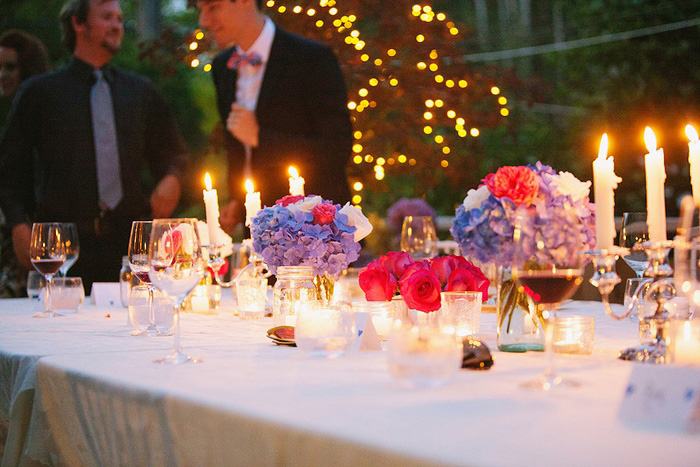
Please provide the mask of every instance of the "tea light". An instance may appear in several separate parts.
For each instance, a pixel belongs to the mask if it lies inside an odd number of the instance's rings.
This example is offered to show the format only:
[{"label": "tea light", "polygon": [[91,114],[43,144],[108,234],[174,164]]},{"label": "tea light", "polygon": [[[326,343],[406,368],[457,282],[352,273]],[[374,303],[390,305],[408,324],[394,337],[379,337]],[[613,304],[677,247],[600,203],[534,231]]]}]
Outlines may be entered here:
[{"label": "tea light", "polygon": [[683,365],[700,365],[700,320],[682,320],[672,321],[669,339],[673,357],[672,363]]},{"label": "tea light", "polygon": [[191,311],[196,312],[201,312],[209,310],[209,302],[207,294],[207,285],[197,285],[191,297]]},{"label": "tea light", "polygon": [[378,335],[383,339],[386,339],[389,335],[391,331],[391,327],[393,322],[393,318],[389,316],[378,314],[372,314],[371,316],[372,322]]},{"label": "tea light", "polygon": [[588,354],[592,353],[593,347],[594,325],[594,318],[581,316],[555,317],[553,324],[554,328],[552,337],[554,351],[558,353],[583,354]]}]

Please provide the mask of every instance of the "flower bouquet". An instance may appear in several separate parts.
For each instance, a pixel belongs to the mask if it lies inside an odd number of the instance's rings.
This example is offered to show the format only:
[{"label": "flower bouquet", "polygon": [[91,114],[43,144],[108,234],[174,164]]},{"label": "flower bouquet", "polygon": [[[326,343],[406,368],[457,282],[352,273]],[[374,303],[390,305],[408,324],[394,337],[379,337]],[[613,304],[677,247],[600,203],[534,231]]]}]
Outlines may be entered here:
[{"label": "flower bouquet", "polygon": [[[532,294],[526,294],[524,289],[519,290],[514,280],[509,277],[509,271],[514,259],[515,247],[513,236],[518,208],[527,212],[522,217],[523,245],[533,251],[537,250],[554,257],[564,257],[582,245],[588,248],[595,247],[595,228],[594,209],[589,200],[590,182],[582,182],[569,172],[556,172],[550,167],[537,162],[534,166],[518,166],[502,167],[482,180],[482,184],[478,189],[469,191],[462,205],[458,207],[451,232],[465,254],[485,263],[492,263],[499,267],[498,317],[499,335],[499,349],[515,351],[541,349],[541,336],[537,336],[537,342],[518,342],[519,337],[532,331],[542,321],[533,305]],[[515,319],[513,313],[517,310],[525,314],[525,320]],[[535,243],[542,243],[546,248],[534,248]]]},{"label": "flower bouquet", "polygon": [[315,283],[320,298],[330,298],[333,283],[348,266],[358,258],[360,249],[359,241],[371,232],[372,226],[359,208],[353,207],[349,203],[342,207],[318,196],[293,196],[289,195],[277,201],[274,206],[263,208],[252,221],[251,230],[254,251],[259,254],[267,265],[271,273],[275,274],[279,266],[312,266],[316,277]]}]

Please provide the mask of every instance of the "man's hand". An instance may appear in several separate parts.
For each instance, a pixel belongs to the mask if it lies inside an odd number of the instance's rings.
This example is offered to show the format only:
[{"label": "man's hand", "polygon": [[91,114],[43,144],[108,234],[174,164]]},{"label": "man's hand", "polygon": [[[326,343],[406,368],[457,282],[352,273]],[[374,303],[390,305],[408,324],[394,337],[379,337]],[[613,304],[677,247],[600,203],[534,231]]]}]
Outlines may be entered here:
[{"label": "man's hand", "polygon": [[219,221],[222,229],[228,233],[230,233],[234,228],[241,220],[240,208],[239,204],[236,200],[232,200],[227,204],[220,209],[220,216]]},{"label": "man's hand", "polygon": [[171,215],[178,203],[180,196],[181,188],[179,180],[175,175],[171,174],[162,178],[153,192],[150,200],[153,218],[167,218]]},{"label": "man's hand", "polygon": [[253,147],[258,147],[259,127],[254,112],[234,102],[231,107],[231,111],[227,119],[226,126],[233,136],[243,144]]},{"label": "man's hand", "polygon": [[13,227],[12,232],[13,247],[16,255],[19,261],[20,266],[27,270],[31,270],[33,267],[30,260],[31,225],[27,224],[19,224]]}]

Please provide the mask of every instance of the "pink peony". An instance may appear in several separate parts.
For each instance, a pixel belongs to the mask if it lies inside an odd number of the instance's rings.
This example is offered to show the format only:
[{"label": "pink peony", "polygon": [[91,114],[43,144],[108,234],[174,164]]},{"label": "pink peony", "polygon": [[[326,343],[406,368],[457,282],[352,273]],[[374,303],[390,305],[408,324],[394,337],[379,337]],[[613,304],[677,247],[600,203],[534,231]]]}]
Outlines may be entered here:
[{"label": "pink peony", "polygon": [[282,198],[278,199],[275,204],[280,205],[285,207],[289,205],[297,202],[305,198],[301,195],[287,195]]},{"label": "pink peony", "polygon": [[397,288],[397,280],[388,269],[380,265],[379,260],[375,260],[360,271],[359,278],[359,284],[361,288],[365,293],[365,296],[368,301],[390,301],[394,295]]},{"label": "pink peony", "polygon": [[312,211],[314,220],[315,223],[319,225],[326,225],[331,223],[334,221],[336,213],[336,207],[331,204],[319,204],[314,207]]},{"label": "pink peony", "polygon": [[397,279],[401,279],[409,266],[415,262],[413,260],[407,252],[397,252],[391,251],[381,257],[380,260],[381,265],[389,270]]},{"label": "pink peony", "polygon": [[507,197],[519,206],[524,203],[528,205],[537,197],[539,186],[535,171],[526,166],[505,166],[498,169],[496,173],[487,176],[482,181],[488,188],[491,193],[497,198]]},{"label": "pink peony", "polygon": [[414,266],[421,263],[414,263],[399,282],[400,292],[409,308],[419,310],[427,313],[438,310],[441,305],[441,290],[440,283],[436,275],[428,269]]}]

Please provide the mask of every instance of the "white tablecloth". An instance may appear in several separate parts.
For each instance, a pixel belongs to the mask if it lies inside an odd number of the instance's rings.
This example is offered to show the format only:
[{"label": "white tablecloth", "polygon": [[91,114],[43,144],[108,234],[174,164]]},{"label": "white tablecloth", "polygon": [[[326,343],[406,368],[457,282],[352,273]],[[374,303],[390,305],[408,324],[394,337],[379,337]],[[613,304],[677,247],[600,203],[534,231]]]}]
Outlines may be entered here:
[{"label": "white tablecloth", "polygon": [[[561,373],[582,382],[579,388],[556,394],[532,392],[519,388],[519,383],[540,375],[545,360],[542,353],[507,354],[495,350],[495,314],[482,314],[482,335],[494,353],[495,366],[485,373],[463,370],[449,387],[427,390],[408,390],[393,385],[383,352],[352,354],[336,360],[303,359],[297,349],[273,346],[263,335],[272,322],[244,322],[228,313],[212,316],[185,315],[182,321],[183,344],[189,353],[206,359],[201,365],[159,366],[150,362],[168,352],[172,339],[129,337],[124,310],[110,310],[111,318],[105,318],[106,310],[88,307],[81,314],[55,320],[33,320],[21,300],[0,301],[0,391],[3,414],[7,416],[22,406],[15,395],[38,389],[32,398],[34,416],[29,419],[30,432],[22,444],[23,458],[56,461],[58,453],[66,464],[107,465],[409,465],[413,464],[512,465],[697,465],[700,458],[699,435],[630,428],[618,420],[618,409],[633,364],[614,359],[619,349],[636,344],[635,324],[630,321],[616,322],[604,316],[600,303],[573,302],[564,313],[596,315],[595,352],[589,356],[556,355]],[[45,437],[48,425],[53,438]]]}]

